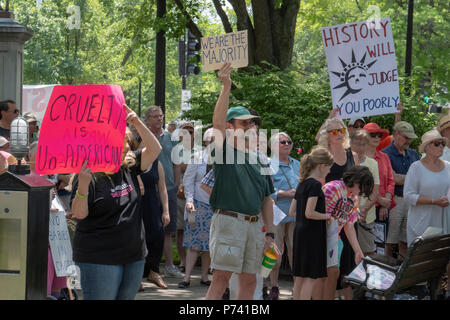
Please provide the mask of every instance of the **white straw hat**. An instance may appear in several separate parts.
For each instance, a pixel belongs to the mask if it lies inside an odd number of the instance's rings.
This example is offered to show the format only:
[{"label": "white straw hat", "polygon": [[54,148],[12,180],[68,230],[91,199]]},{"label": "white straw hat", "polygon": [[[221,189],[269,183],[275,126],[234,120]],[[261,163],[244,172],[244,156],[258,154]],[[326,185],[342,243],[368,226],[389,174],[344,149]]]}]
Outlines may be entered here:
[{"label": "white straw hat", "polygon": [[422,141],[421,145],[419,147],[419,152],[422,153],[423,153],[426,146],[430,143],[434,141],[440,141],[438,140],[445,141],[446,145],[448,145],[448,140],[447,138],[442,136],[436,129],[432,129],[424,134],[421,139]]}]

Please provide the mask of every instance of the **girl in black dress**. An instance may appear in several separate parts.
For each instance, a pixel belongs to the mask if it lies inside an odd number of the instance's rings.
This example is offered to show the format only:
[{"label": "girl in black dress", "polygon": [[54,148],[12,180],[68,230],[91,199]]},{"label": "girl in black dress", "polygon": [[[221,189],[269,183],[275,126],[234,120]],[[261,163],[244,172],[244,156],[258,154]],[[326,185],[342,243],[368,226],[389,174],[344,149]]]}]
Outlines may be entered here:
[{"label": "girl in black dress", "polygon": [[310,154],[302,156],[300,170],[300,183],[297,188],[294,200],[292,201],[289,214],[296,217],[296,223],[294,232],[293,255],[293,264],[294,284],[293,295],[295,300],[310,300],[311,298],[313,285],[316,279],[327,277],[327,262],[326,255],[327,249],[326,226],[326,222],[331,217],[325,214],[325,197],[322,191],[322,181],[329,172],[333,162],[333,158],[328,150],[322,147],[314,147]]}]

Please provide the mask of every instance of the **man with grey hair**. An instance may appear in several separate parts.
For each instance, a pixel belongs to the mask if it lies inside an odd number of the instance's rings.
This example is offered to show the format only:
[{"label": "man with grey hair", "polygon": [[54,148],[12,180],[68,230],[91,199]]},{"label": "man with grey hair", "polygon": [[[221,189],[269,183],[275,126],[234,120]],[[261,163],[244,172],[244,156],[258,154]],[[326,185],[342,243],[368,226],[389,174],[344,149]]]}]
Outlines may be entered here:
[{"label": "man with grey hair", "polygon": [[407,248],[406,229],[408,212],[409,206],[403,197],[403,187],[407,173],[412,163],[420,159],[419,155],[415,150],[408,148],[413,139],[417,138],[413,127],[409,122],[401,121],[395,124],[393,128],[393,134],[394,142],[382,151],[388,155],[391,163],[395,183],[394,198],[396,206],[390,211],[388,233],[386,243],[386,255],[393,256],[393,245],[398,244],[399,248],[399,254],[402,258],[406,256]]},{"label": "man with grey hair", "polygon": [[[165,227],[164,244],[165,268],[166,276],[169,276],[179,278],[183,278],[184,276],[173,263],[172,238],[177,230],[177,194],[180,177],[180,167],[174,164],[173,163],[171,157],[173,147],[179,142],[172,140],[171,134],[167,131],[163,130],[163,126],[164,118],[162,110],[160,106],[150,106],[145,112],[145,123],[152,133],[155,135],[162,147],[162,150],[158,157],[164,169],[166,185],[169,203],[169,207],[170,223]],[[148,281],[157,283],[159,279],[151,279],[149,275]]]}]

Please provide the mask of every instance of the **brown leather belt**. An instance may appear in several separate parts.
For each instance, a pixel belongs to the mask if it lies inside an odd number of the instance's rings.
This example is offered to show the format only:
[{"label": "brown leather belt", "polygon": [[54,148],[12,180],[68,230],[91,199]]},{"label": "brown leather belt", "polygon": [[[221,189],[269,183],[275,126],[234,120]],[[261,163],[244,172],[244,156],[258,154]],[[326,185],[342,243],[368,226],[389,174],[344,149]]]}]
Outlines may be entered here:
[{"label": "brown leather belt", "polygon": [[[239,214],[236,212],[229,211],[221,209],[217,209],[216,211],[215,209],[215,213],[230,216],[237,218],[238,218]],[[242,214],[243,215],[245,220],[249,221],[250,223],[255,222],[256,222],[259,220],[259,216],[253,216]]]}]

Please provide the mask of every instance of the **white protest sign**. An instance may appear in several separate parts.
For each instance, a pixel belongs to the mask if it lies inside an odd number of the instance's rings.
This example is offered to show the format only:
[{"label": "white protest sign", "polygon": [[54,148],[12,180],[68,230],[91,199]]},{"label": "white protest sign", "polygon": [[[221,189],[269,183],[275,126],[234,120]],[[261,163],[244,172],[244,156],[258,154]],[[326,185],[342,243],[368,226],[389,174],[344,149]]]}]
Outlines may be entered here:
[{"label": "white protest sign", "polygon": [[191,98],[191,90],[182,90],[181,95],[181,110],[183,111],[187,111],[191,109],[191,106],[189,102]]},{"label": "white protest sign", "polygon": [[64,209],[57,196],[52,202],[52,208],[58,209],[58,212],[51,212],[49,222],[49,239],[52,256],[57,277],[66,276],[71,276],[70,268],[75,264],[72,259],[72,250]]},{"label": "white protest sign", "polygon": [[31,112],[35,114],[39,122],[43,120],[48,103],[55,85],[23,85],[22,102],[22,114],[25,114],[27,112]]},{"label": "white protest sign", "polygon": [[350,118],[392,113],[396,112],[400,97],[399,93],[398,72],[390,19],[384,18],[377,21],[366,21],[321,28],[321,33],[328,65],[333,107],[339,109],[338,118]]},{"label": "white protest sign", "polygon": [[275,202],[273,205],[273,223],[275,226],[279,224],[286,216],[286,215],[279,207],[275,205]]},{"label": "white protest sign", "polygon": [[248,34],[246,30],[236,32],[206,37],[201,38],[202,60],[202,71],[208,71],[220,69],[225,62],[231,62],[231,66],[236,69],[248,66]]}]

